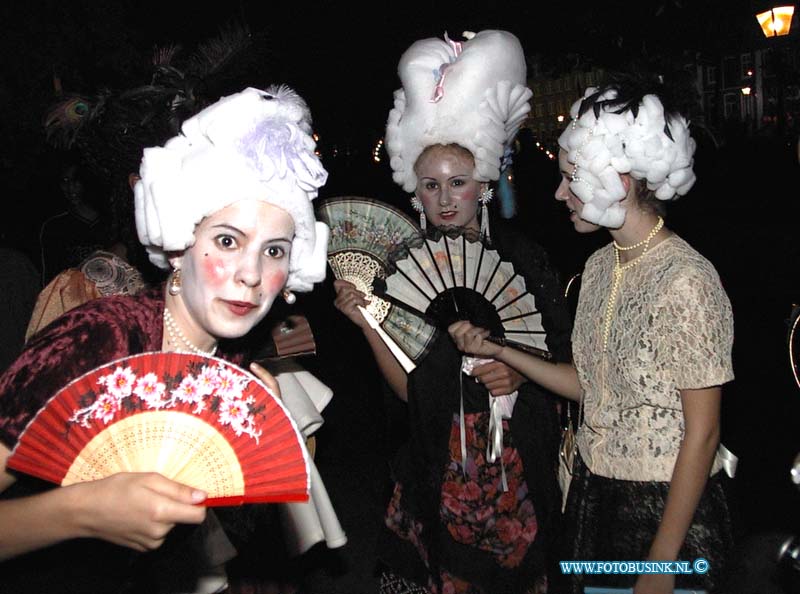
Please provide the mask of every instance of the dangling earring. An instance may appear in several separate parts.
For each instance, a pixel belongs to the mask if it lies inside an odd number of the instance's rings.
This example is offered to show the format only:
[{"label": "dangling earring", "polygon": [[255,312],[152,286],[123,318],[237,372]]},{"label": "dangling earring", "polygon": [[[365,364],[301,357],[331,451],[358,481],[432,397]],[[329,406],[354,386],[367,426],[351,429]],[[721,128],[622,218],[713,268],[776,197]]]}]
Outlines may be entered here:
[{"label": "dangling earring", "polygon": [[426,230],[426,219],[422,202],[420,198],[413,194],[410,200],[412,208],[419,213],[420,219],[420,227],[423,231]]},{"label": "dangling earring", "polygon": [[296,295],[288,289],[285,289],[282,291],[282,295],[286,303],[290,305],[294,304],[296,301]]},{"label": "dangling earring", "polygon": [[491,201],[494,195],[494,190],[487,185],[481,192],[478,200],[481,205],[481,216],[480,235],[488,240],[486,241],[491,241],[490,234],[489,224],[488,205]]},{"label": "dangling earring", "polygon": [[178,269],[174,269],[170,279],[168,290],[169,294],[174,296],[178,295],[181,291],[181,269],[177,268]]}]

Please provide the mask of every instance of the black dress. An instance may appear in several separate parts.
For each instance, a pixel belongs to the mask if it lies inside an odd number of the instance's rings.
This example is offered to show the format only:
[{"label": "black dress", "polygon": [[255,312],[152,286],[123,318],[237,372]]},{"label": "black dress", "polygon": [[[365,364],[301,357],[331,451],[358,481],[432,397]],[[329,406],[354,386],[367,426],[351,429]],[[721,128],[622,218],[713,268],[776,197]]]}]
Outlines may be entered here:
[{"label": "black dress", "polygon": [[[495,594],[532,591],[535,585],[557,577],[552,569],[556,561],[554,539],[558,534],[560,496],[556,480],[556,467],[559,426],[554,397],[532,382],[521,385],[511,419],[504,423],[503,457],[510,490],[505,494],[499,491],[498,463],[489,464],[484,455],[489,415],[489,394],[485,387],[460,374],[462,354],[457,351],[447,332],[442,330],[426,356],[408,377],[409,442],[401,449],[393,466],[395,489],[386,518],[386,528],[379,544],[379,556],[391,573],[427,587],[430,592],[440,592],[447,581],[456,592],[483,592]],[[518,232],[495,225],[492,247],[525,278],[527,290],[533,294],[547,334],[547,345],[556,360],[567,361],[570,351],[570,322],[558,279],[542,248],[528,241]],[[468,453],[466,468],[462,468],[458,445],[460,400],[463,394]]]}]

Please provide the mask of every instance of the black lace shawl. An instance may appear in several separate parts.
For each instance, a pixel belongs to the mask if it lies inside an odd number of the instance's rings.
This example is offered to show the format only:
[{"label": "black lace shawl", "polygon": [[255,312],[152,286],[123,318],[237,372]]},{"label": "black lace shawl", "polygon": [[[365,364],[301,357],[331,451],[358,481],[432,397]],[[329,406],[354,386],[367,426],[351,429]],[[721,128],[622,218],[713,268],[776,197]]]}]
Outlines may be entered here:
[{"label": "black lace shawl", "polygon": [[[478,549],[455,543],[438,523],[443,471],[448,459],[448,444],[453,414],[459,410],[459,375],[461,356],[447,333],[442,331],[425,358],[409,376],[408,385],[409,418],[409,442],[399,453],[393,467],[394,478],[403,485],[403,508],[423,524],[423,537],[428,547],[432,575],[438,575],[436,567],[441,566],[473,582],[486,585],[492,593],[523,591],[557,559],[547,559],[547,551],[557,551],[552,541],[558,534],[560,494],[557,484],[557,451],[559,439],[559,423],[554,396],[530,381],[521,387],[510,424],[513,442],[522,457],[525,475],[537,517],[539,528],[537,538],[519,568],[505,571]],[[559,280],[543,249],[516,231],[494,224],[493,229],[493,247],[524,276],[528,290],[532,293],[541,312],[548,346],[556,361],[569,361],[571,324]],[[379,555],[392,570],[423,584],[427,583],[427,573],[411,545],[397,537],[387,529]],[[485,387],[466,380],[463,384],[466,413],[488,410],[488,395]]]}]

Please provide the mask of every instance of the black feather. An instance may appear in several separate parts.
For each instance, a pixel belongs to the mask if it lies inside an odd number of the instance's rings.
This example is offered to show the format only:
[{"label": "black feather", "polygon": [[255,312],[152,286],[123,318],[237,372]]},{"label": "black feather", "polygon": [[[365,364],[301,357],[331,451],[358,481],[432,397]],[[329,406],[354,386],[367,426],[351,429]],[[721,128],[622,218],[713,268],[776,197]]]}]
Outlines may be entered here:
[{"label": "black feather", "polygon": [[[690,111],[691,101],[695,94],[686,81],[682,83],[672,79],[669,84],[665,84],[666,76],[647,73],[639,70],[632,73],[611,72],[596,92],[587,97],[582,101],[579,111],[580,116],[591,107],[597,117],[601,110],[617,114],[621,114],[630,111],[634,117],[638,117],[639,109],[645,95],[657,95],[664,108],[666,124],[664,130],[665,135],[674,142],[668,123],[679,114]],[[616,90],[616,96],[612,99],[599,99],[608,90]]]}]

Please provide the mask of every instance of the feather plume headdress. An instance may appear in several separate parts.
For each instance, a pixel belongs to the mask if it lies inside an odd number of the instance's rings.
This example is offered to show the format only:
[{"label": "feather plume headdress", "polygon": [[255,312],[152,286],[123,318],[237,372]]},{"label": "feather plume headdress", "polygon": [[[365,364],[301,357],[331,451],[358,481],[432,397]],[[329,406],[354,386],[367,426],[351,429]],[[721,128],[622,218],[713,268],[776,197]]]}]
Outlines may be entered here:
[{"label": "feather plume headdress", "polygon": [[394,93],[394,107],[389,114],[386,132],[386,145],[394,180],[408,192],[414,191],[417,182],[414,165],[419,156],[428,145],[457,143],[471,152],[475,160],[474,178],[479,181],[497,180],[508,154],[508,149],[530,109],[528,101],[532,94],[526,86],[526,65],[520,41],[508,31],[486,30],[476,34],[465,32],[465,42],[453,42],[445,34],[445,39],[432,38],[420,40],[411,45],[399,61],[398,72],[403,87]]},{"label": "feather plume headdress", "polygon": [[645,181],[658,200],[668,200],[687,193],[694,184],[693,160],[696,144],[690,133],[688,121],[680,114],[667,111],[659,96],[645,91],[624,93],[615,84],[601,89],[591,87],[586,90],[583,98],[575,102],[570,111],[572,120],[559,138],[559,146],[567,152],[567,159],[574,167],[570,189],[584,204],[581,217],[589,222],[611,228],[619,228],[625,220],[625,209],[620,203],[626,193],[619,174],[629,174],[635,179]]},{"label": "feather plume headdress", "polygon": [[122,240],[127,248],[127,258],[134,266],[156,278],[161,275],[149,269],[148,257],[138,242],[128,177],[138,171],[144,148],[160,145],[179,133],[182,122],[221,97],[245,86],[242,81],[251,79],[254,72],[262,72],[264,67],[263,45],[243,26],[233,24],[222,29],[217,36],[201,43],[190,53],[175,45],[156,48],[152,54],[147,77],[119,90],[103,87],[93,92],[69,93],[62,95],[44,116],[44,128],[48,142],[56,148],[76,150],[82,162],[108,189],[111,224],[109,240]]}]

